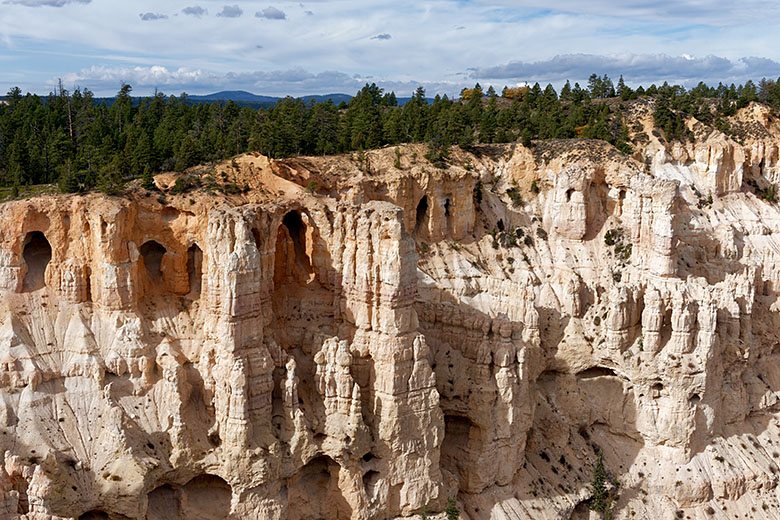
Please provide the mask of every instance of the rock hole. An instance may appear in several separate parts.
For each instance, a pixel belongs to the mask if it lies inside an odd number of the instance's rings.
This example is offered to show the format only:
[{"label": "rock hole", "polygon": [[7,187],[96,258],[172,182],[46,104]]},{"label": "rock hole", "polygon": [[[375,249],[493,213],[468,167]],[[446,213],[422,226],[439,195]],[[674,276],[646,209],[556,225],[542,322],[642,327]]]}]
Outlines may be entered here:
[{"label": "rock hole", "polygon": [[452,232],[451,219],[451,201],[449,197],[445,199],[444,209],[446,224],[446,231],[449,236]]},{"label": "rock hole", "polygon": [[181,490],[181,499],[179,503],[182,518],[196,518],[202,520],[222,520],[229,517],[232,495],[232,488],[224,479],[215,475],[205,474],[196,477],[188,482]]},{"label": "rock hole", "polygon": [[462,488],[466,490],[468,478],[467,474],[472,466],[472,459],[479,457],[482,450],[482,433],[481,428],[471,421],[468,417],[457,415],[445,415],[445,434],[441,449],[441,463],[443,468],[458,476]]},{"label": "rock hole", "polygon": [[369,452],[362,457],[362,459],[364,462],[368,462],[375,458],[373,454]]},{"label": "rock hole", "polygon": [[148,495],[148,502],[146,520],[161,520],[176,519],[180,518],[180,509],[178,492],[168,484],[163,484],[150,492]]},{"label": "rock hole", "polygon": [[365,473],[362,479],[365,491],[371,501],[376,495],[377,489],[379,482],[380,475],[378,471],[370,470]]},{"label": "rock hole", "polygon": [[52,249],[48,241],[42,232],[36,231],[27,235],[24,242],[23,257],[26,267],[26,272],[23,282],[23,292],[31,292],[43,288],[45,284],[45,270],[52,257]]},{"label": "rock hole", "polygon": [[197,244],[193,244],[188,248],[187,265],[187,269],[190,287],[189,295],[196,299],[200,297],[202,284],[202,274],[203,254],[201,249]]},{"label": "rock hole", "polygon": [[571,197],[573,193],[576,190],[569,188],[566,192],[566,201],[569,202],[571,201]]},{"label": "rock hole", "polygon": [[91,267],[87,266],[85,270],[85,302],[92,302],[91,277],[92,276]]},{"label": "rock hole", "polygon": [[671,338],[672,332],[672,326],[671,322],[672,314],[672,309],[668,308],[665,312],[660,332],[660,343],[662,347],[668,343]]},{"label": "rock hole", "polygon": [[[292,477],[287,481],[288,493],[288,520],[333,520],[351,517],[352,511],[338,486],[338,478],[340,467],[334,460],[327,456],[322,455],[313,459],[302,468]],[[300,504],[307,504],[308,507],[295,507]]]},{"label": "rock hole", "polygon": [[77,520],[107,520],[111,517],[106,512],[99,510],[93,510],[85,513],[79,516]]},{"label": "rock hole", "polygon": [[617,377],[617,374],[611,368],[597,366],[582,371],[576,374],[577,377],[583,379],[588,379],[598,377],[608,376]]},{"label": "rock hole", "polygon": [[427,224],[428,202],[427,196],[423,196],[419,202],[416,209],[416,215],[415,234],[417,234],[419,230],[425,230]]},{"label": "rock hole", "polygon": [[167,223],[171,222],[177,218],[180,212],[175,208],[171,207],[165,207],[162,212],[162,220]]},{"label": "rock hole", "polygon": [[690,404],[693,405],[698,405],[701,401],[701,397],[698,395],[700,394],[693,394],[689,399]]},{"label": "rock hole", "polygon": [[163,246],[154,240],[150,240],[143,244],[140,249],[140,253],[143,259],[146,272],[153,281],[160,281],[162,278],[162,259],[167,251]]},{"label": "rock hole", "polygon": [[306,251],[306,227],[300,215],[297,211],[290,211],[284,216],[282,224],[286,227],[293,244],[295,255],[295,259],[298,264],[309,270],[309,260]]}]

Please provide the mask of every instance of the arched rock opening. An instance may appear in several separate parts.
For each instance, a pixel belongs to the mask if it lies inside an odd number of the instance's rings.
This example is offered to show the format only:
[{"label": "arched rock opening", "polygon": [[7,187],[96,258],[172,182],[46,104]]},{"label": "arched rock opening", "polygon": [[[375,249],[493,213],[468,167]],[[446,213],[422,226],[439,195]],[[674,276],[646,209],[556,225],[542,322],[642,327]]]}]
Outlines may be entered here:
[{"label": "arched rock opening", "polygon": [[144,243],[140,249],[140,253],[143,260],[146,271],[149,277],[153,281],[162,281],[162,259],[166,252],[167,252],[164,246],[153,240],[151,240]]},{"label": "arched rock opening", "polygon": [[376,496],[378,490],[377,487],[379,483],[380,479],[380,472],[373,470],[369,470],[363,475],[362,479],[365,491],[370,501]]},{"label": "arched rock opening", "polygon": [[427,195],[425,195],[419,200],[416,210],[415,235],[421,230],[427,229],[428,211],[428,207],[429,207]]},{"label": "arched rock opening", "polygon": [[468,473],[472,467],[474,458],[479,456],[482,450],[483,441],[482,436],[482,429],[467,417],[459,415],[445,415],[445,434],[441,448],[441,468],[448,470],[458,478],[462,488],[468,488]]},{"label": "arched rock opening", "polygon": [[52,249],[50,244],[42,232],[36,231],[28,234],[25,238],[23,252],[23,258],[26,268],[26,272],[23,282],[23,292],[31,292],[43,288],[45,284],[45,270],[52,257]]},{"label": "arched rock opening", "polygon": [[[320,239],[314,220],[306,213],[291,211],[285,215],[278,229],[274,253],[273,291],[271,301],[273,316],[267,332],[284,351],[296,361],[295,373],[298,379],[296,388],[298,404],[304,415],[313,420],[313,414],[324,413],[324,403],[316,389],[314,354],[322,347],[322,338],[336,335],[336,303],[325,272],[329,255],[328,247]],[[286,367],[277,367],[273,373],[274,389],[272,393],[272,423],[277,434],[282,435],[284,384],[288,373]]]},{"label": "arched rock opening", "polygon": [[282,224],[286,228],[293,245],[295,262],[300,266],[307,270],[311,270],[310,261],[307,252],[306,226],[303,221],[300,213],[296,211],[290,211],[284,216]]},{"label": "arched rock opening", "polygon": [[340,466],[330,457],[323,455],[313,459],[288,480],[288,520],[345,520],[351,518],[351,509],[338,486]]},{"label": "arched rock opening", "polygon": [[181,490],[181,499],[179,503],[182,519],[222,520],[228,517],[230,510],[232,494],[232,489],[228,483],[219,476],[208,474],[203,474],[189,481]]},{"label": "arched rock opening", "polygon": [[[334,318],[333,295],[329,289],[323,285],[311,260],[317,253],[321,257],[328,254],[316,243],[316,229],[296,211],[291,211],[285,215],[277,233],[274,262],[274,285],[273,306],[275,317],[275,327],[280,333],[276,340],[286,347],[290,345],[303,346],[304,337],[308,337],[306,333],[318,328],[322,331],[330,334]],[[310,359],[297,359],[299,369],[303,374],[307,369]],[[303,390],[299,387],[299,396]]]},{"label": "arched rock opening", "polygon": [[148,502],[146,520],[161,520],[176,519],[180,517],[180,511],[178,491],[168,484],[164,484],[151,491],[148,495]]},{"label": "arched rock opening", "polygon": [[225,480],[218,476],[209,474],[204,474],[196,477],[181,487],[164,484],[149,492],[147,509],[146,520],[187,520],[191,519],[214,520],[221,520],[228,517],[230,513],[232,494],[232,488]]},{"label": "arched rock opening", "polygon": [[201,249],[197,244],[193,244],[188,248],[187,257],[187,268],[189,283],[189,295],[196,299],[200,297],[202,286],[203,254]]}]

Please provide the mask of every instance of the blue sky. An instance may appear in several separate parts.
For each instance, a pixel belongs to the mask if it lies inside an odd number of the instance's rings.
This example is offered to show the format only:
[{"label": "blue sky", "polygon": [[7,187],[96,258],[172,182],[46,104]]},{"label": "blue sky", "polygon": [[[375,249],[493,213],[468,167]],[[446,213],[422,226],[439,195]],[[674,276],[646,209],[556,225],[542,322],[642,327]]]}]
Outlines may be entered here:
[{"label": "blue sky", "polygon": [[134,95],[146,95],[157,89],[169,94],[243,90],[266,95],[298,95],[341,92],[353,93],[368,81],[405,96],[422,84],[428,92],[454,94],[478,81],[483,85],[512,86],[528,82],[561,84],[565,79],[583,82],[594,72],[615,78],[622,73],[629,84],[669,81],[691,85],[697,82],[740,82],[780,76],[780,3],[751,0],[728,4],[714,0],[665,0],[581,1],[502,0],[364,1],[352,0],[288,2],[279,1],[149,0],[117,1],[99,0],[0,0],[0,92],[13,86],[46,95],[61,77],[66,88],[85,87],[100,95],[113,95],[125,81],[134,87]]}]

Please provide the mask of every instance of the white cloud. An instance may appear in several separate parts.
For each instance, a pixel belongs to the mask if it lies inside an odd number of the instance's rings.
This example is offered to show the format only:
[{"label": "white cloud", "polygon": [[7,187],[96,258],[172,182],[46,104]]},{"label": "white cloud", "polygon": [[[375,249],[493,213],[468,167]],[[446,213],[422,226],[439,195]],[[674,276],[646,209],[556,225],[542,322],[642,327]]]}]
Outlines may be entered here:
[{"label": "white cloud", "polygon": [[147,13],[143,13],[139,14],[140,19],[143,21],[151,21],[163,19],[167,19],[168,17],[169,16],[163,14],[150,12],[145,12]]},{"label": "white cloud", "polygon": [[162,66],[140,67],[108,67],[95,66],[64,76],[63,80],[66,85],[83,85],[95,91],[112,92],[124,83],[130,84],[138,94],[156,88],[167,89],[176,92],[184,90],[193,93],[207,93],[225,89],[239,89],[267,95],[303,95],[323,93],[342,93],[353,94],[367,83],[375,82],[388,91],[393,90],[400,96],[409,96],[418,86],[423,85],[433,94],[437,92],[455,93],[460,89],[459,85],[442,82],[431,82],[380,80],[338,71],[313,72],[300,68],[276,70],[219,73],[187,68],[172,69]]},{"label": "white cloud", "polygon": [[[626,72],[644,82],[707,74],[706,81],[718,74],[772,76],[773,62],[780,62],[780,34],[775,29],[774,7],[766,7],[764,19],[755,21],[755,13],[742,13],[736,3],[723,6],[710,18],[728,18],[729,25],[702,25],[701,19],[715,0],[684,0],[679,4],[633,0],[622,2],[562,0],[543,7],[542,0],[425,0],[378,0],[368,3],[355,0],[311,0],[304,3],[261,0],[249,11],[250,2],[224,5],[224,1],[187,0],[168,12],[160,0],[136,0],[132,2],[73,2],[54,16],[37,16],[35,25],[29,22],[30,8],[20,4],[3,4],[0,13],[0,53],[12,56],[2,69],[16,74],[0,74],[1,92],[20,76],[31,90],[47,92],[49,79],[96,66],[107,68],[162,66],[173,72],[180,69],[209,71],[222,78],[230,72],[283,71],[298,67],[310,71],[340,71],[349,76],[371,76],[403,86],[420,81],[427,85],[472,83],[481,73],[496,76],[496,83],[537,78],[541,82],[556,76],[586,79],[591,72],[619,75]],[[238,15],[273,7],[285,14],[285,22],[258,24],[258,17]],[[139,23],[138,13],[167,13],[168,21]],[[589,58],[617,51],[633,58],[609,56],[603,59]],[[586,57],[563,59],[574,49]],[[771,62],[741,60],[746,56],[763,57]],[[106,83],[104,94],[115,92],[117,86]],[[304,13],[307,9],[316,12],[316,23]],[[15,0],[36,3],[68,0]],[[263,88],[286,88],[279,84],[263,84]],[[391,40],[371,39],[386,34]],[[323,83],[323,89],[342,85]],[[703,57],[717,56],[729,63]],[[684,62],[683,53],[695,58]],[[225,18],[232,15],[228,31]],[[694,14],[689,24],[684,15]],[[746,0],[753,8],[757,0]]]},{"label": "white cloud", "polygon": [[136,86],[158,86],[196,84],[202,83],[207,84],[214,81],[216,76],[200,70],[194,70],[183,68],[172,70],[162,66],[140,67],[113,67],[93,66],[88,69],[84,69],[78,72],[65,75],[62,79],[65,84],[95,84],[105,86],[127,83]]},{"label": "white cloud", "polygon": [[720,26],[725,26],[752,21],[760,21],[780,14],[780,5],[762,0],[742,0],[741,2],[725,3],[720,0],[658,0],[651,2],[644,0],[622,0],[618,2],[611,0],[590,0],[586,2],[578,0],[558,0],[554,3],[544,0],[474,0],[479,4],[486,7],[522,8],[606,17],[670,23],[702,24]]},{"label": "white cloud", "polygon": [[217,14],[218,17],[235,18],[242,17],[243,11],[238,5],[228,6],[230,5],[225,5],[220,13]]},{"label": "white cloud", "polygon": [[183,14],[198,17],[205,15],[208,11],[200,6],[192,6],[188,7],[185,7],[182,11]]},{"label": "white cloud", "polygon": [[4,3],[11,4],[16,4],[31,7],[62,7],[71,3],[78,3],[87,4],[91,2],[91,0],[8,0]]},{"label": "white cloud", "polygon": [[625,80],[635,83],[664,82],[689,84],[693,82],[743,81],[763,77],[776,77],[780,72],[780,63],[766,58],[744,57],[736,60],[710,55],[702,57],[694,57],[689,55],[673,56],[662,54],[626,54],[606,56],[587,54],[557,55],[551,59],[532,62],[513,61],[503,65],[473,68],[471,72],[470,78],[521,81],[558,82],[568,79],[573,81],[587,79],[592,73],[607,74],[616,78],[622,74]]},{"label": "white cloud", "polygon": [[262,10],[255,13],[255,17],[262,18],[277,20],[282,20],[286,19],[286,13],[272,6],[270,6],[267,8]]}]

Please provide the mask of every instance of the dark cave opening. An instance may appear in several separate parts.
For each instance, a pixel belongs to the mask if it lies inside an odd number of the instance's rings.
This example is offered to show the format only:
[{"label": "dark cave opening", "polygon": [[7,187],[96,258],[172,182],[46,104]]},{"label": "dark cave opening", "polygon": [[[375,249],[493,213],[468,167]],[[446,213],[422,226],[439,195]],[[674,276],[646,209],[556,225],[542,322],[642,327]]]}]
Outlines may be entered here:
[{"label": "dark cave opening", "polygon": [[162,278],[162,259],[166,252],[167,252],[164,246],[153,240],[150,240],[143,244],[140,249],[140,253],[143,260],[146,271],[150,278],[154,281],[160,281]]},{"label": "dark cave opening", "polygon": [[23,282],[23,292],[31,292],[43,288],[45,284],[45,270],[52,257],[52,249],[50,244],[42,232],[37,231],[29,233],[25,239],[23,253],[23,259],[26,265],[27,269]]},{"label": "dark cave opening", "polygon": [[427,226],[428,208],[429,205],[427,195],[422,197],[417,206],[416,211],[416,215],[415,234],[421,229],[425,230]]},{"label": "dark cave opening", "polygon": [[203,252],[197,244],[193,244],[188,248],[187,257],[187,269],[190,288],[189,294],[196,299],[200,297],[202,286]]}]

